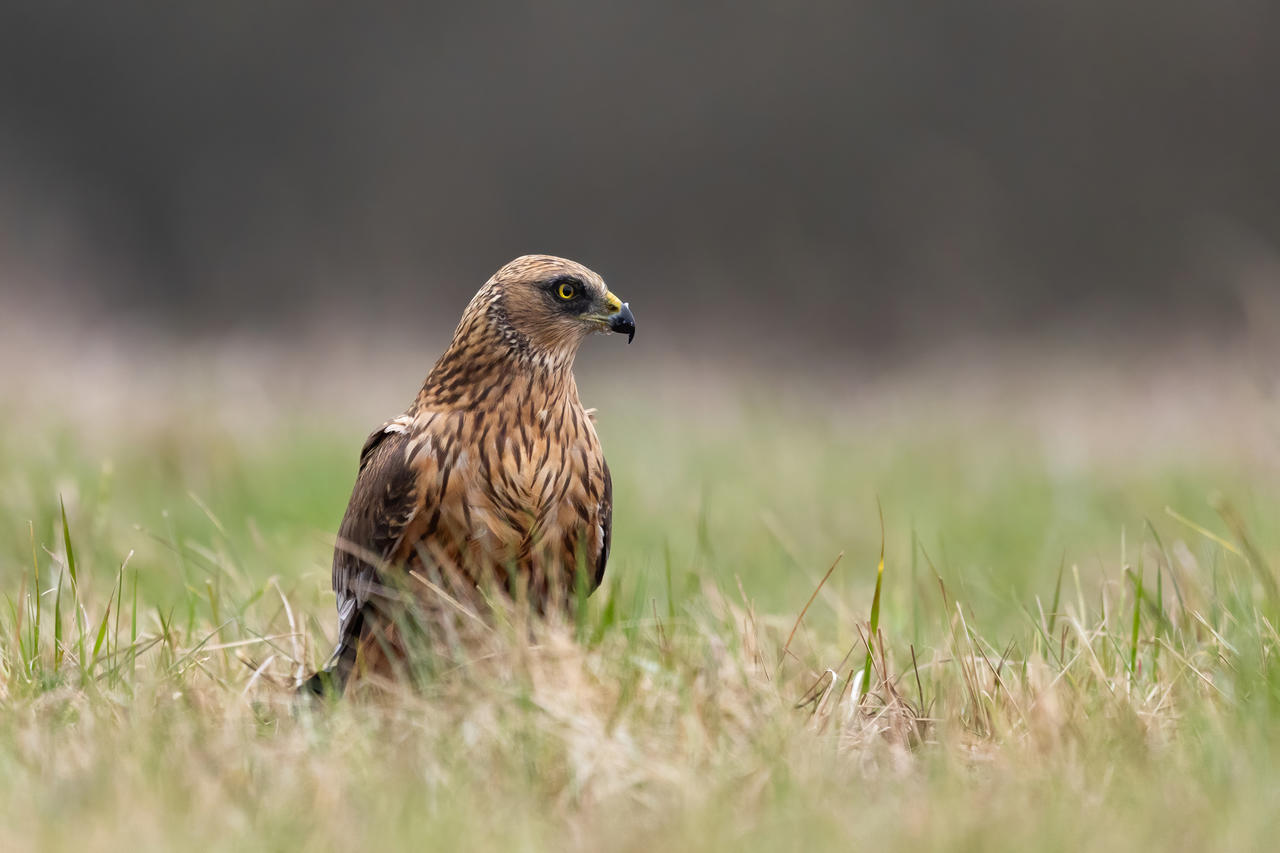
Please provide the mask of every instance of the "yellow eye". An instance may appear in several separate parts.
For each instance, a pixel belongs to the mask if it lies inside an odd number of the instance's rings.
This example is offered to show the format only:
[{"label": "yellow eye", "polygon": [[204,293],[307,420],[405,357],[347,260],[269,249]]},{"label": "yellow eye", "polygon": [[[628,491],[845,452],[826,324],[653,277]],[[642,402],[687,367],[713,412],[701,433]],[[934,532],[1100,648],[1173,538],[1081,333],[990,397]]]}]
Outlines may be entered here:
[{"label": "yellow eye", "polygon": [[569,283],[561,283],[558,288],[558,296],[563,300],[571,300],[575,295],[576,291],[574,285]]}]

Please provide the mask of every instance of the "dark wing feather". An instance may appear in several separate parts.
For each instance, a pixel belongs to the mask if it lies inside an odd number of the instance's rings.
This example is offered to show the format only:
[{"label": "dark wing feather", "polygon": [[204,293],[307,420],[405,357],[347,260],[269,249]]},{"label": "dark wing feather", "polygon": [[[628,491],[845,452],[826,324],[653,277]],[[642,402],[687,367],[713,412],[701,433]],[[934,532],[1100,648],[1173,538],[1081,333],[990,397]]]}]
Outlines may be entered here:
[{"label": "dark wing feather", "polygon": [[337,646],[326,667],[305,685],[314,692],[322,692],[331,684],[341,691],[354,663],[367,605],[380,588],[379,573],[394,557],[404,532],[418,512],[417,479],[405,453],[409,435],[403,422],[391,421],[370,435],[362,448],[359,470],[350,501],[340,528],[333,559],[332,578],[339,616],[339,632]]},{"label": "dark wing feather", "polygon": [[332,579],[340,614],[350,600],[358,607],[364,606],[378,586],[378,571],[390,561],[405,529],[418,511],[417,478],[404,452],[410,436],[401,425],[392,422],[369,436],[362,450],[359,472],[346,513],[340,527],[333,560]]},{"label": "dark wing feather", "polygon": [[612,481],[607,462],[603,462],[603,489],[599,512],[599,521],[602,531],[602,543],[601,550],[597,558],[593,589],[599,586],[603,578],[611,547],[611,534],[613,509],[612,502]]}]

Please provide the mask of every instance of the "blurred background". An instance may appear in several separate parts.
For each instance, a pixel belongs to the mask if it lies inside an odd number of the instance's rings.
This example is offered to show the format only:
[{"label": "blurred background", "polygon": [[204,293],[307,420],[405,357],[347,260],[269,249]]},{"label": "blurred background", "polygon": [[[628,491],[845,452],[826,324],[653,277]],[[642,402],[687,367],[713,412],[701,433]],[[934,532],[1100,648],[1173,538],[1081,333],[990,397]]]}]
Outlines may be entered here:
[{"label": "blurred background", "polygon": [[451,330],[469,295],[506,259],[533,251],[566,255],[593,265],[634,308],[650,350],[801,363],[815,354],[886,362],[964,341],[1060,339],[1081,350],[1118,337],[1164,347],[1261,335],[1280,284],[1274,252],[1280,243],[1280,14],[1266,0],[1111,0],[848,3],[644,3],[430,4],[380,9],[316,2],[123,3],[5,3],[0,10],[0,309],[10,332],[76,324],[107,336],[138,329],[187,342],[256,336],[282,344],[334,330],[432,343]]}]

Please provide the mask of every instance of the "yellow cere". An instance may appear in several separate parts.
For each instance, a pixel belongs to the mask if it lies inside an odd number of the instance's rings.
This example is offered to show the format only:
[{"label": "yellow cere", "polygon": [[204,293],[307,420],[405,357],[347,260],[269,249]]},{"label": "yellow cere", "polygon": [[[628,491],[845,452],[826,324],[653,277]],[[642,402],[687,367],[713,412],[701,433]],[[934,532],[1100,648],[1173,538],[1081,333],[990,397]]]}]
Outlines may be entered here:
[{"label": "yellow cere", "polygon": [[605,301],[609,308],[609,313],[616,313],[622,310],[622,303],[620,299],[611,292],[607,292],[605,296]]}]

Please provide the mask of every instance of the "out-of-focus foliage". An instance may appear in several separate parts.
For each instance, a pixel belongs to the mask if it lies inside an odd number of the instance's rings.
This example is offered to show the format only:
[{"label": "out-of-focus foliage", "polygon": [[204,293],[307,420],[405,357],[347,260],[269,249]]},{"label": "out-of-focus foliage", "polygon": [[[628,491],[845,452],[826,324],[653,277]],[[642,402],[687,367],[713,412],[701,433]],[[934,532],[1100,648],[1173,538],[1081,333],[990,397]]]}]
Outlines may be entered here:
[{"label": "out-of-focus foliage", "polygon": [[306,2],[8,4],[0,13],[0,285],[36,299],[50,279],[111,316],[160,315],[186,329],[284,325],[311,311],[343,311],[348,318],[449,328],[463,299],[506,259],[529,250],[571,255],[594,265],[673,339],[718,325],[852,348],[1100,319],[1162,336],[1165,320],[1211,332],[1236,326],[1245,310],[1237,290],[1280,236],[1280,111],[1280,26],[1267,2],[1012,2],[845,4],[602,4],[572,1],[491,8],[423,4],[377,10]]}]

